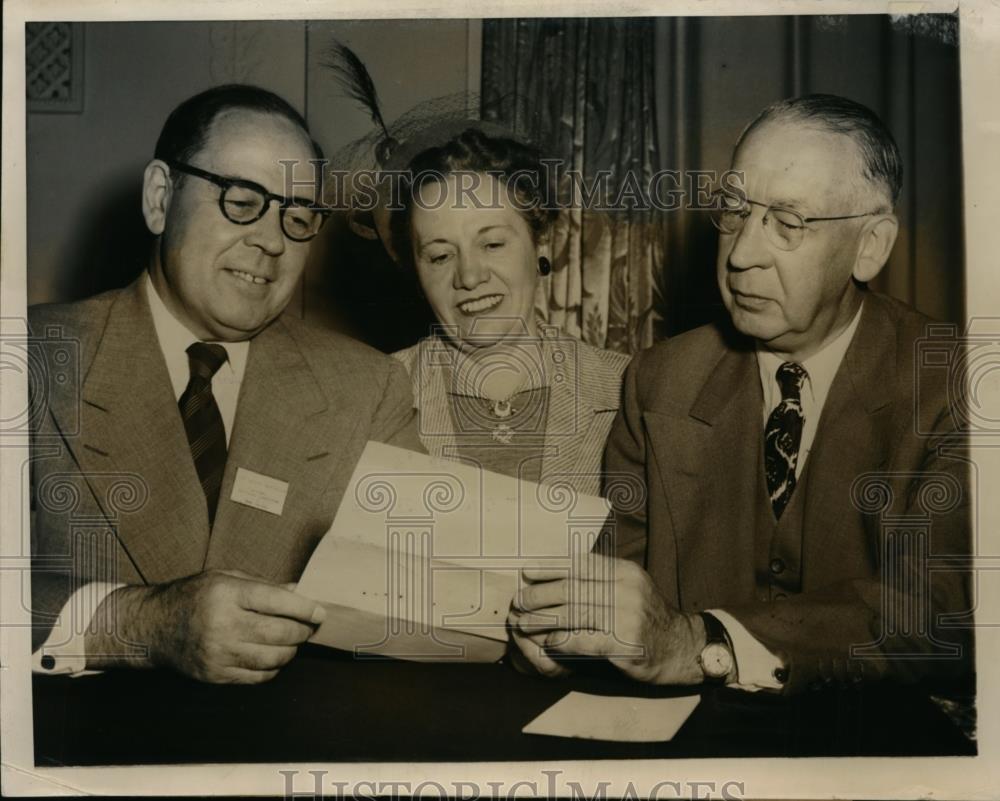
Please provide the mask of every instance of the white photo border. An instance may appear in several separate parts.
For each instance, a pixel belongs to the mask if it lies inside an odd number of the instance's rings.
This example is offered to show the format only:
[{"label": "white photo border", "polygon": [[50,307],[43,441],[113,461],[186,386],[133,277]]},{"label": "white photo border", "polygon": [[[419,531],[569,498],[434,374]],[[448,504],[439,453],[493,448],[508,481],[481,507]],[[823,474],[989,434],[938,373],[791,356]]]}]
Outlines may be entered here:
[{"label": "white photo border", "polygon": [[[978,700],[978,757],[907,758],[610,760],[554,763],[396,764],[274,764],[69,768],[34,767],[29,630],[21,598],[28,598],[30,574],[16,558],[0,558],[0,607],[5,615],[0,630],[0,747],[4,795],[209,795],[281,795],[285,785],[279,770],[327,770],[341,782],[437,782],[448,788],[461,781],[487,787],[487,782],[535,781],[541,789],[549,786],[545,770],[561,768],[560,791],[569,796],[566,779],[578,782],[590,793],[602,782],[609,782],[607,798],[623,794],[630,782],[641,791],[665,780],[741,782],[744,798],[1000,798],[1000,669],[1000,638],[992,627],[977,630]],[[357,0],[189,0],[122,2],[106,0],[8,0],[3,5],[2,237],[0,256],[0,316],[5,334],[26,319],[26,264],[24,22],[36,20],[110,21],[117,20],[159,20],[424,18],[428,17],[479,18],[540,16],[541,5],[523,0],[496,0],[492,2],[384,0],[376,6]],[[1000,250],[1000,107],[995,98],[1000,73],[1000,6],[987,0],[971,0],[960,4],[967,319],[1000,323],[1000,272],[995,261]],[[20,479],[28,443],[0,442],[0,555],[26,554],[28,491]],[[544,16],[744,15],[748,4],[734,0],[613,3],[608,0],[545,3]],[[955,3],[797,0],[761,0],[753,4],[753,14],[800,14],[917,13],[953,11]],[[1000,505],[993,491],[979,501],[980,543],[1000,554]],[[5,370],[0,397],[0,420],[26,407],[26,378]],[[1000,408],[1000,379],[994,374],[979,387],[986,408]],[[974,447],[973,457],[981,465],[999,463],[996,449]],[[1000,610],[1000,586],[995,591],[979,599],[983,608]]]}]

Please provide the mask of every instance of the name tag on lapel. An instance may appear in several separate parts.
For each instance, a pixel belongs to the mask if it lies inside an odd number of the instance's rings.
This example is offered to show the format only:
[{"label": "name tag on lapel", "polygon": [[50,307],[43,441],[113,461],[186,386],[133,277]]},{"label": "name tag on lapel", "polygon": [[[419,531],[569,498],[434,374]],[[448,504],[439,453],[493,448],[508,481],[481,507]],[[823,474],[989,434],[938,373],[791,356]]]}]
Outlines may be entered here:
[{"label": "name tag on lapel", "polygon": [[289,485],[288,483],[244,468],[238,468],[231,495],[231,500],[244,505],[279,516],[281,516]]}]

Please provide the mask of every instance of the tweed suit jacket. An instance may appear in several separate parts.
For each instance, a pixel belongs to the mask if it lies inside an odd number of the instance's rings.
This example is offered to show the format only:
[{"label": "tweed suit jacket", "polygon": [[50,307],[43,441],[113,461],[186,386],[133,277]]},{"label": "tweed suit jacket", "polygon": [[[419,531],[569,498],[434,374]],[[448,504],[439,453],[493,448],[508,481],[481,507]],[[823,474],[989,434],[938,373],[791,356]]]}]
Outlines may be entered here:
[{"label": "tweed suit jacket", "polygon": [[[908,680],[968,675],[971,663],[970,594],[967,558],[971,547],[968,461],[964,442],[948,399],[948,369],[917,369],[922,341],[932,332],[927,318],[889,297],[866,291],[861,321],[829,392],[804,472],[801,544],[795,542],[799,587],[786,598],[769,601],[766,531],[756,531],[762,493],[763,398],[753,343],[723,325],[705,326],[653,347],[635,358],[627,373],[623,406],[610,436],[606,453],[607,470],[630,472],[649,492],[643,502],[617,505],[614,519],[617,554],[642,563],[666,598],[683,611],[724,608],[788,665],[788,693],[834,681],[865,680],[889,675]],[[899,529],[929,532],[925,540],[898,537]]]},{"label": "tweed suit jacket", "polygon": [[[141,584],[165,582],[213,568],[239,569],[275,582],[297,581],[314,547],[331,523],[351,474],[368,439],[420,450],[408,379],[396,361],[346,337],[312,327],[287,314],[253,338],[236,411],[218,508],[211,531],[204,497],[193,462],[174,393],[140,280],[124,289],[108,292],[78,303],[33,307],[29,313],[35,363],[47,365],[49,377],[67,372],[51,342],[75,343],[79,380],[35,382],[32,395],[32,582],[33,648],[43,643],[56,615],[75,588],[94,580]],[[281,514],[274,514],[230,499],[239,467],[289,484]]]},{"label": "tweed suit jacket", "polygon": [[[597,495],[601,490],[601,462],[607,437],[620,404],[622,376],[630,356],[597,348],[559,334],[556,329],[546,328],[543,334],[543,353],[551,381],[540,478],[541,483],[563,482],[583,493]],[[461,454],[461,432],[455,432],[449,409],[447,371],[444,367],[457,351],[438,337],[428,337],[416,345],[393,354],[406,368],[411,378],[415,406],[419,412],[419,426],[422,443],[430,454],[442,458],[459,458]]]}]

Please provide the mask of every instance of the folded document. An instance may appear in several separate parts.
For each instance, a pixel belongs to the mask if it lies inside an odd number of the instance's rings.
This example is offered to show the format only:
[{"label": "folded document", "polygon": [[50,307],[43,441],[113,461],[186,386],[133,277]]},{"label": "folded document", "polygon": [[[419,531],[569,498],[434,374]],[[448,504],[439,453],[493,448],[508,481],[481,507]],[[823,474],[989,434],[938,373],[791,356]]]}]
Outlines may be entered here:
[{"label": "folded document", "polygon": [[311,641],[355,652],[418,660],[496,661],[503,655],[507,638],[506,619],[522,567],[543,565],[569,569],[574,560],[586,559],[604,525],[610,508],[604,499],[575,492],[569,482],[556,476],[545,485],[519,480],[458,462],[440,459],[370,441],[356,467],[333,524],[313,553],[296,591],[323,603],[329,614]]}]

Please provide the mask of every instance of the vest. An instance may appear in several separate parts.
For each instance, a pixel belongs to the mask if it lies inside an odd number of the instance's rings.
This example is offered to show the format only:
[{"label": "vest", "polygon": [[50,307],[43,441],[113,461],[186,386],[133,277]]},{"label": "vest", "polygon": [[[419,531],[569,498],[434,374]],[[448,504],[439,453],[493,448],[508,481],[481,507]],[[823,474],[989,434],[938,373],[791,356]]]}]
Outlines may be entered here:
[{"label": "vest", "polygon": [[759,446],[756,518],[754,533],[755,591],[757,601],[779,601],[793,594],[802,592],[802,554],[803,520],[811,458],[807,461],[798,479],[791,499],[785,509],[780,520],[776,522],[767,489],[763,460],[763,441]]}]

